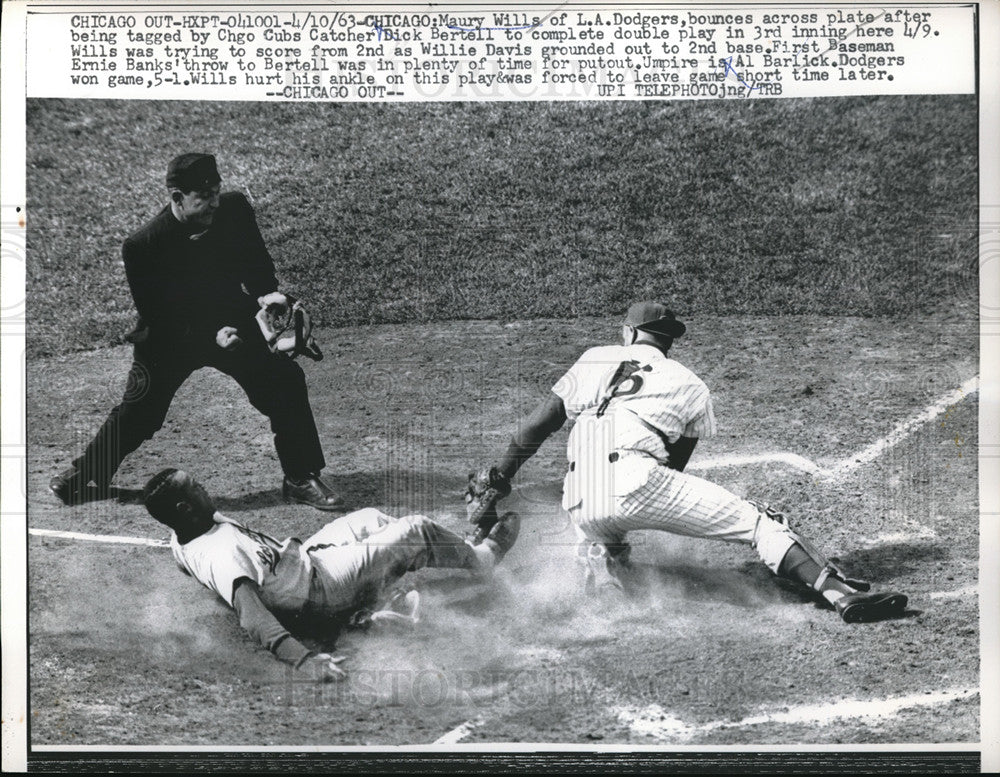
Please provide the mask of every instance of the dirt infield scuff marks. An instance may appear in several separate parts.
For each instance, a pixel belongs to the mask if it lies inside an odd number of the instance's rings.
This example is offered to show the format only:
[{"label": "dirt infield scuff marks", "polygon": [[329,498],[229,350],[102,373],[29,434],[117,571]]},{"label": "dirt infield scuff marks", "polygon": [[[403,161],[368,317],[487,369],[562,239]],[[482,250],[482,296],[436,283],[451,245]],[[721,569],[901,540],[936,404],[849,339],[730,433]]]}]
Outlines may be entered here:
[{"label": "dirt infield scuff marks", "polygon": [[[44,553],[45,562],[35,561],[34,575],[51,575],[56,568],[66,581],[59,591],[58,601],[41,602],[33,614],[33,636],[37,644],[58,645],[62,649],[33,665],[32,687],[44,676],[70,677],[80,690],[92,682],[103,688],[104,680],[98,680],[109,665],[112,672],[126,676],[125,666],[138,675],[154,666],[184,664],[195,674],[203,669],[208,675],[232,664],[232,656],[220,651],[220,633],[205,626],[226,617],[222,601],[204,595],[179,573],[168,553],[149,553],[146,548],[123,545],[103,546],[100,554],[78,552],[73,544]],[[87,715],[88,705],[105,701],[104,690],[88,695],[81,691],[79,712]],[[77,703],[62,699],[67,708]]]},{"label": "dirt infield scuff marks", "polygon": [[920,413],[900,423],[887,435],[877,440],[862,450],[837,462],[828,469],[825,476],[830,479],[845,475],[864,465],[873,461],[889,449],[902,441],[918,428],[936,418],[970,394],[979,392],[979,376],[974,376],[966,381],[958,388],[942,396]]},{"label": "dirt infield scuff marks", "polygon": [[620,708],[615,710],[620,720],[630,726],[634,733],[667,741],[684,741],[700,734],[726,728],[739,728],[772,723],[795,724],[815,723],[821,725],[844,719],[874,723],[893,717],[907,709],[937,705],[978,696],[978,689],[951,689],[877,700],[848,699],[833,703],[792,707],[784,712],[762,714],[748,717],[738,721],[715,721],[700,725],[687,725],[655,704],[640,709]]}]

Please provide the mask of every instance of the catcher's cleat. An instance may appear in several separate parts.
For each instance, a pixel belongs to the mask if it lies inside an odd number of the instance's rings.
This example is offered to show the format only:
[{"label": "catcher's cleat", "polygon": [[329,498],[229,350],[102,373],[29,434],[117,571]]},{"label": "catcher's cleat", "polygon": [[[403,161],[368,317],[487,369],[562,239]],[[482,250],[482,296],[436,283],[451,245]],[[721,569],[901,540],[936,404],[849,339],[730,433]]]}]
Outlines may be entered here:
[{"label": "catcher's cleat", "polygon": [[344,503],[342,499],[334,492],[316,475],[312,475],[302,480],[294,480],[286,476],[283,481],[282,493],[285,500],[309,505],[317,509],[327,511],[342,511]]},{"label": "catcher's cleat", "polygon": [[496,563],[499,563],[514,545],[518,536],[520,527],[520,516],[514,512],[509,512],[504,514],[492,528],[483,542],[494,554]]},{"label": "catcher's cleat", "polygon": [[838,613],[846,623],[853,623],[870,622],[898,617],[904,614],[908,600],[906,595],[896,592],[882,592],[876,593],[858,592],[851,594],[847,594],[836,601],[835,608]]}]

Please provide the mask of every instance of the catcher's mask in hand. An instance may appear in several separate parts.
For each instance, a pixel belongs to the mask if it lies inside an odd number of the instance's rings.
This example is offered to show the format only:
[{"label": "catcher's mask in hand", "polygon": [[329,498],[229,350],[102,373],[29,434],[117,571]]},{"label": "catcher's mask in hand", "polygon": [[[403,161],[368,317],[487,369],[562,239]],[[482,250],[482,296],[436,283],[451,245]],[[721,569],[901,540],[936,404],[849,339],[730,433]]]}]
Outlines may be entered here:
[{"label": "catcher's mask in hand", "polygon": [[298,300],[290,295],[275,293],[262,298],[261,308],[255,316],[269,349],[274,353],[281,353],[293,358],[302,354],[316,361],[323,359],[323,354],[313,339],[311,331],[311,319],[308,313]]}]

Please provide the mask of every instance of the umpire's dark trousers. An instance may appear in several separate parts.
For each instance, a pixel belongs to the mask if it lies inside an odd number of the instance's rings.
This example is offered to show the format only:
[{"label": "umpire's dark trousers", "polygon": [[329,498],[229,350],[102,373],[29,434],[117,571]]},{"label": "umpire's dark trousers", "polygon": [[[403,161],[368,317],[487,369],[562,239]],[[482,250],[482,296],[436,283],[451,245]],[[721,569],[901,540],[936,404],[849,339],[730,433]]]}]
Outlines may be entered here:
[{"label": "umpire's dark trousers", "polygon": [[145,342],[135,344],[132,364],[122,402],[113,409],[84,454],[72,463],[99,486],[107,486],[125,457],[161,428],[173,397],[191,373],[203,367],[212,367],[234,378],[245,392],[251,404],[270,419],[276,449],[284,474],[295,479],[322,471],[325,462],[309,400],[303,370],[296,362],[283,355],[270,353],[259,332],[253,330],[236,350],[226,351],[214,345],[194,348],[188,344]]}]

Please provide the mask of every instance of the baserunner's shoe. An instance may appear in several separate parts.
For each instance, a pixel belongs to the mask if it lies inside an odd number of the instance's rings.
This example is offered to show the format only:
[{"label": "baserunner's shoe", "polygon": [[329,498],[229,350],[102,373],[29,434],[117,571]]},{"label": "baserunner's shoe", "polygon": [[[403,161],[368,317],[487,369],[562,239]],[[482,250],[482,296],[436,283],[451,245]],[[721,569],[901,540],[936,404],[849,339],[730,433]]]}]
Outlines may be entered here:
[{"label": "baserunner's shoe", "polygon": [[420,593],[416,590],[405,591],[397,588],[383,605],[376,610],[362,609],[355,612],[351,615],[348,625],[354,628],[367,628],[374,624],[403,624],[407,626],[412,626],[419,623]]},{"label": "baserunner's shoe", "polygon": [[846,623],[854,623],[869,622],[899,617],[904,614],[908,600],[906,595],[896,592],[878,592],[872,593],[859,592],[851,594],[847,594],[835,602],[835,609]]},{"label": "baserunner's shoe", "polygon": [[514,545],[518,536],[520,527],[520,516],[514,512],[507,512],[497,522],[482,543],[488,546],[495,556],[495,562],[499,563]]}]

